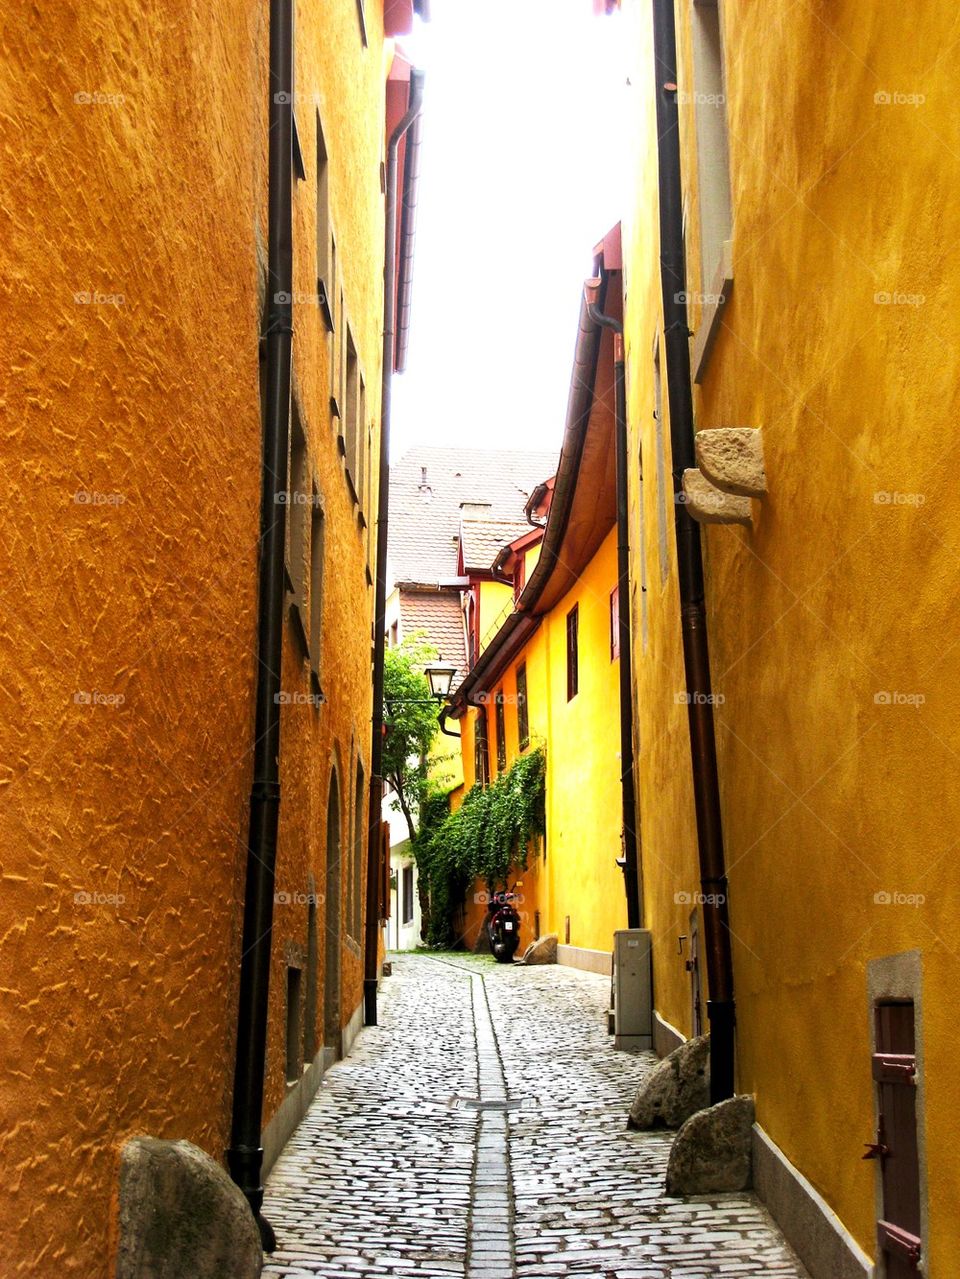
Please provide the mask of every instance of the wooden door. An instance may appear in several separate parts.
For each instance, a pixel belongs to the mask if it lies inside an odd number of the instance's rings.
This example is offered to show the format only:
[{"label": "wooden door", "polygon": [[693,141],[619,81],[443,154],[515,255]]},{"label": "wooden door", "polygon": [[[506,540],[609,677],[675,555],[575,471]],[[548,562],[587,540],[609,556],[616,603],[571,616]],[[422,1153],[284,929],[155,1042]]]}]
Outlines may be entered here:
[{"label": "wooden door", "polygon": [[916,1064],[915,1011],[913,1001],[889,1000],[876,1004],[876,1050],[873,1055],[873,1076],[877,1089],[879,1119],[877,1141],[867,1155],[880,1161],[882,1191],[882,1216],[877,1225],[878,1246],[885,1262],[887,1279],[907,1279],[917,1275],[921,1254],[920,1181],[916,1110]]}]

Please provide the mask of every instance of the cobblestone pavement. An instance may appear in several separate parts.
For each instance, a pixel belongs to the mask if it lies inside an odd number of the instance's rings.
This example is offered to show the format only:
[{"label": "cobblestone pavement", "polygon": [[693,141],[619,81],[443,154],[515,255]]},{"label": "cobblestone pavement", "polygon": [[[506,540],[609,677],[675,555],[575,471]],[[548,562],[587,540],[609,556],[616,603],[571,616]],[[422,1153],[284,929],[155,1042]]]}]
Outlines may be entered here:
[{"label": "cobblestone pavement", "polygon": [[350,1057],[330,1068],[311,1109],[269,1176],[264,1211],[276,1230],[280,1246],[264,1268],[264,1276],[384,1279],[423,1276],[469,1279],[705,1279],[769,1275],[800,1279],[807,1275],[758,1201],[748,1193],[683,1200],[666,1196],[663,1186],[671,1135],[628,1133],[625,1114],[637,1084],[656,1058],[615,1052],[604,1028],[609,980],[563,967],[522,968],[467,956],[436,957],[401,955],[381,988],[380,1025],[363,1031]]}]

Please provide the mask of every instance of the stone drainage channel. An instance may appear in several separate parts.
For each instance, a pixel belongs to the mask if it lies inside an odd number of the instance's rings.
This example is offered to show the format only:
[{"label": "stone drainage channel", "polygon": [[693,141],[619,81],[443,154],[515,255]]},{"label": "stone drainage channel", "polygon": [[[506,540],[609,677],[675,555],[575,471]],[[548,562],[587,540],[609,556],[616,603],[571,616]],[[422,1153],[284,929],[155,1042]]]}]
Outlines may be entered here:
[{"label": "stone drainage channel", "polygon": [[477,1062],[478,1097],[453,1099],[456,1105],[479,1111],[479,1120],[468,1217],[466,1279],[513,1279],[516,1274],[513,1211],[513,1188],[510,1161],[508,1111],[519,1107],[520,1103],[508,1097],[499,1045],[491,1014],[483,976],[451,961],[445,961],[470,973]]}]

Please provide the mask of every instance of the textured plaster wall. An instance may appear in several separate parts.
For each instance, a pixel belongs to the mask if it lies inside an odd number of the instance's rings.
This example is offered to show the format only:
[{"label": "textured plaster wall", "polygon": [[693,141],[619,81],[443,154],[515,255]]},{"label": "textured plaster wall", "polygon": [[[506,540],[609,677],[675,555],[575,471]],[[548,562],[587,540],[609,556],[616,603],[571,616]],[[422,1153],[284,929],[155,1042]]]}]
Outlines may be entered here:
[{"label": "textured plaster wall", "polygon": [[[258,378],[262,249],[266,232],[267,3],[221,0],[200,13],[181,2],[155,9],[95,0],[86,6],[35,12],[5,35],[2,237],[8,318],[0,336],[6,444],[0,521],[4,568],[0,620],[2,881],[7,910],[0,951],[4,1005],[3,1123],[5,1274],[105,1276],[110,1268],[118,1149],[131,1133],[190,1138],[218,1157],[228,1140],[252,730],[261,435]],[[311,453],[327,504],[326,707],[285,710],[279,888],[307,891],[307,865],[323,876],[325,777],[337,748],[345,761],[344,796],[349,795],[356,751],[369,758],[367,542],[347,497],[324,404],[325,362],[316,356],[316,308],[296,307],[295,376],[311,431]],[[383,70],[380,5],[367,4],[370,49],[361,51],[353,0],[341,0],[317,16],[298,14],[298,92],[330,99],[334,200],[342,226],[344,279],[368,384],[368,412],[377,415],[382,209],[379,188]],[[306,943],[306,907],[277,908],[266,1120],[282,1096],[283,954]],[[313,185],[308,179],[296,193],[296,288],[314,294]],[[360,998],[360,960],[345,950],[344,1021]],[[284,654],[284,687],[306,688],[288,642]],[[308,171],[313,168],[311,111],[298,111]]]},{"label": "textured plaster wall", "polygon": [[[949,1068],[953,996],[960,974],[953,937],[960,888],[953,849],[958,818],[955,648],[960,516],[949,460],[958,398],[955,320],[958,150],[954,76],[944,52],[960,37],[957,14],[930,3],[892,14],[848,5],[832,12],[728,1],[723,7],[734,217],[735,287],[695,407],[698,427],[762,426],[770,493],[756,509],[753,530],[712,527],[704,535],[713,681],[725,701],[716,714],[737,985],[739,1087],[757,1094],[758,1120],[825,1197],[867,1252],[874,1252],[874,1165],[859,1158],[874,1129],[865,966],[876,957],[918,948],[924,963],[924,1031],[929,1065],[925,1131],[930,1227],[929,1272],[950,1274],[960,1259],[952,1218],[959,1191],[956,1157],[960,1086]],[[672,578],[659,596],[652,471],[650,335],[657,322],[655,175],[650,159],[640,165],[629,233],[628,332],[633,430],[642,422],[650,641],[639,663],[644,861],[648,923],[670,920],[672,883],[688,889],[694,872],[687,738],[669,692],[679,681],[679,631]],[[681,118],[691,290],[699,290],[692,104]],[[657,1007],[685,1031],[684,982],[656,965]],[[637,84],[651,84],[646,7],[634,6]],[[681,5],[681,89],[691,89],[688,6]],[[638,143],[653,151],[649,115]]]}]

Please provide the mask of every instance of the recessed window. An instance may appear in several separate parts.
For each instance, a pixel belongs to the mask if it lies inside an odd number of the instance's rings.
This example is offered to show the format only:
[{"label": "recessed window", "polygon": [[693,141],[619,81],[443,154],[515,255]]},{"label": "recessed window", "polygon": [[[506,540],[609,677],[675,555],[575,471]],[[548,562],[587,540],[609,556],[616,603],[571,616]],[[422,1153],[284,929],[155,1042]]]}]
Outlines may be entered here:
[{"label": "recessed window", "polygon": [[310,547],[310,635],[311,667],[319,682],[320,675],[323,608],[324,561],[325,551],[325,519],[318,492],[315,488],[312,493]]},{"label": "recessed window", "polygon": [[720,13],[717,0],[694,0],[692,15],[694,94],[700,222],[702,291],[709,291],[721,265],[724,243],[731,237],[732,215],[727,122]]},{"label": "recessed window", "polygon": [[488,783],[490,776],[489,748],[487,736],[487,722],[486,711],[484,707],[479,707],[475,719],[474,757],[475,771],[475,782],[485,787]]},{"label": "recessed window", "polygon": [[659,335],[654,354],[654,410],[656,437],[657,503],[658,525],[658,547],[661,581],[662,586],[666,581],[668,570],[668,511],[672,505],[674,496],[672,486],[668,490],[664,429]]},{"label": "recessed window", "polygon": [[318,298],[322,316],[329,331],[334,325],[335,253],[331,225],[328,153],[325,144],[319,110],[316,117],[317,153],[317,209],[316,213]]},{"label": "recessed window", "polygon": [[412,865],[403,866],[401,881],[402,889],[401,920],[402,924],[407,925],[413,922],[414,916],[414,869]]},{"label": "recessed window", "polygon": [[620,616],[619,585],[611,590],[609,607],[610,621],[610,652],[611,662],[620,658]]},{"label": "recessed window", "polygon": [[498,771],[503,772],[506,767],[506,748],[504,696],[501,689],[496,695],[495,706],[496,741]]},{"label": "recessed window", "polygon": [[362,43],[365,48],[368,44],[368,40],[365,15],[365,0],[357,0],[357,9],[358,19]]},{"label": "recessed window", "polygon": [[579,627],[578,604],[568,612],[566,619],[566,662],[567,684],[567,701],[571,700],[577,695],[579,686],[578,653],[578,631]]},{"label": "recessed window", "polygon": [[517,668],[516,680],[517,686],[517,707],[519,748],[522,752],[529,744],[530,739],[527,688],[527,676],[525,664]]},{"label": "recessed window", "polygon": [[353,937],[359,941],[362,927],[362,873],[364,838],[366,830],[364,794],[364,772],[362,764],[358,761],[356,770],[355,789],[354,833],[354,851],[352,871],[352,910],[351,929]]},{"label": "recessed window", "polygon": [[286,1079],[288,1083],[296,1083],[300,1076],[301,1068],[300,1050],[301,1046],[301,970],[296,967],[287,967],[286,1035]]},{"label": "recessed window", "polygon": [[307,611],[308,593],[308,569],[309,547],[307,537],[307,518],[312,492],[309,481],[306,437],[297,403],[294,399],[291,417],[291,437],[287,494],[287,574],[291,597],[290,615],[305,651],[309,651],[310,634]]}]

